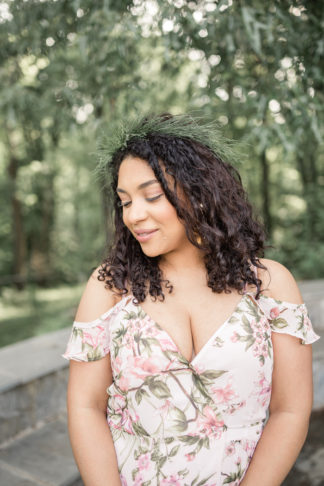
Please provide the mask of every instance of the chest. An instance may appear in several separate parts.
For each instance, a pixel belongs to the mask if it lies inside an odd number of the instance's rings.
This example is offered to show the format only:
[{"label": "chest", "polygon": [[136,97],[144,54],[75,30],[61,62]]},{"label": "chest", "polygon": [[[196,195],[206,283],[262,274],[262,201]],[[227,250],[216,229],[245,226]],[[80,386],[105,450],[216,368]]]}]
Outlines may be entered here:
[{"label": "chest", "polygon": [[165,296],[164,302],[156,301],[152,301],[149,297],[141,306],[145,313],[167,333],[185,358],[189,361],[196,355],[197,355],[207,342],[226,321],[230,318],[243,298],[237,291],[226,294],[227,293],[215,294],[207,286],[206,288],[190,292],[175,292]]}]

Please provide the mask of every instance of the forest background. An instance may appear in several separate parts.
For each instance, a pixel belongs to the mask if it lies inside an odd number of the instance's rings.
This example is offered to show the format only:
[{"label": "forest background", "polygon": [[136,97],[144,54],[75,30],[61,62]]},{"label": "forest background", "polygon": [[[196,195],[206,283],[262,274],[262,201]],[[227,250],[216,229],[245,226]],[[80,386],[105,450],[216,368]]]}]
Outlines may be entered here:
[{"label": "forest background", "polygon": [[98,0],[12,0],[0,3],[0,303],[1,345],[71,324],[81,292],[90,273],[104,258],[111,233],[108,197],[94,177],[96,142],[101,133],[109,135],[120,121],[132,116],[149,112],[194,113],[218,122],[227,137],[241,141],[241,156],[236,163],[251,201],[266,227],[270,247],[265,256],[279,261],[288,267],[297,279],[315,279],[324,277],[324,167],[323,163],[324,55],[324,11],[322,2],[291,1],[197,0]]}]

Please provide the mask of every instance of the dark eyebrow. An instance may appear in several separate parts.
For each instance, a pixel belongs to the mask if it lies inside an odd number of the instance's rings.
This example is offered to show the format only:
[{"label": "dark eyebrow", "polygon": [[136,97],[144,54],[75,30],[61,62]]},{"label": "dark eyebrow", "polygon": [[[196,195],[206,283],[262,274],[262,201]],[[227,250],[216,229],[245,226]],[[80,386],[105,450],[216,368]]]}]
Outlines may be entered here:
[{"label": "dark eyebrow", "polygon": [[[141,189],[145,188],[150,185],[155,183],[159,183],[160,182],[156,179],[152,179],[154,180],[150,180],[143,183],[138,186],[137,189]],[[126,193],[127,195],[127,191],[124,190],[120,188],[117,188],[116,191],[122,193]]]}]

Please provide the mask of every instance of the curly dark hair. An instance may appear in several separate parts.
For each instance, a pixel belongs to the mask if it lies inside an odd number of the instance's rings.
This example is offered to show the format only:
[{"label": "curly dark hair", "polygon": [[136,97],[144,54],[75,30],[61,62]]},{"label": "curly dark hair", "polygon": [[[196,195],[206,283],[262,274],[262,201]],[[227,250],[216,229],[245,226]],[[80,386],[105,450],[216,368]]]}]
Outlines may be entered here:
[{"label": "curly dark hair", "polygon": [[[188,239],[194,245],[204,251],[204,260],[207,273],[207,283],[213,292],[227,293],[236,288],[241,294],[246,284],[253,284],[257,287],[256,299],[260,295],[262,282],[255,274],[250,265],[266,269],[259,259],[264,253],[266,235],[263,226],[253,214],[253,210],[243,186],[239,172],[232,164],[221,159],[210,146],[194,139],[161,132],[149,131],[143,136],[131,136],[123,146],[114,152],[108,167],[111,177],[115,230],[114,240],[107,256],[102,263],[98,278],[101,281],[106,280],[106,286],[120,295],[131,292],[137,303],[143,302],[149,293],[154,299],[164,299],[163,287],[172,293],[172,283],[164,279],[159,264],[160,256],[150,257],[144,254],[139,243],[123,223],[122,210],[116,190],[120,165],[127,156],[137,157],[147,162],[152,169],[167,198],[176,210],[179,219],[184,225]],[[166,179],[165,173],[172,177],[173,183],[172,189]],[[160,119],[168,120],[171,115],[159,115]],[[178,187],[185,197],[178,198]]]}]

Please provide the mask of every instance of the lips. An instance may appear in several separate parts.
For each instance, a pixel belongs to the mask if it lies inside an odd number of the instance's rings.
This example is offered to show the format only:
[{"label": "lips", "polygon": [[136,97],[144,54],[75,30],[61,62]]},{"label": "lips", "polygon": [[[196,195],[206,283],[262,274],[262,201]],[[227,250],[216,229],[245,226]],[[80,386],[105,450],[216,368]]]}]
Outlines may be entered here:
[{"label": "lips", "polygon": [[153,230],[136,230],[134,231],[137,237],[138,236],[146,236],[158,230],[154,229],[151,229]]},{"label": "lips", "polygon": [[153,236],[158,230],[157,229],[149,230],[142,229],[134,231],[136,238],[139,242],[143,243],[151,239]]}]

